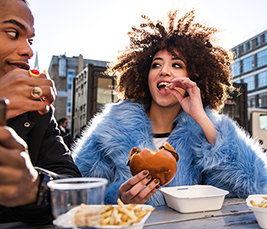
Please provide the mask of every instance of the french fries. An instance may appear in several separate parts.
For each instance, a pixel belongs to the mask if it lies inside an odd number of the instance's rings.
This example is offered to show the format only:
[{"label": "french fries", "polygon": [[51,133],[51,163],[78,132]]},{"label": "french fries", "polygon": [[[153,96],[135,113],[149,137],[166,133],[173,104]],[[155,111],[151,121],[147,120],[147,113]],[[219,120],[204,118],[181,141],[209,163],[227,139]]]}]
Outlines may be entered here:
[{"label": "french fries", "polygon": [[[147,213],[153,211],[154,208],[143,209],[142,207],[138,207],[134,204],[130,204],[126,205],[119,199],[117,200],[118,206],[106,205],[99,207],[102,209],[97,209],[96,206],[92,206],[83,204],[80,205],[80,209],[75,213],[74,218],[74,222],[76,226],[96,226],[98,221],[101,226],[113,225],[122,226],[131,225],[140,222]],[[99,211],[101,211],[100,216],[100,220],[99,217]]]},{"label": "french fries", "polygon": [[74,218],[74,224],[78,226],[95,226],[98,224],[99,220],[99,212],[101,211],[100,207],[102,206],[93,206],[82,204],[80,205],[80,209],[75,213]]},{"label": "french fries", "polygon": [[261,197],[265,200],[263,200],[258,204],[256,204],[252,199],[250,202],[252,206],[257,207],[263,208],[267,208],[267,197]]}]

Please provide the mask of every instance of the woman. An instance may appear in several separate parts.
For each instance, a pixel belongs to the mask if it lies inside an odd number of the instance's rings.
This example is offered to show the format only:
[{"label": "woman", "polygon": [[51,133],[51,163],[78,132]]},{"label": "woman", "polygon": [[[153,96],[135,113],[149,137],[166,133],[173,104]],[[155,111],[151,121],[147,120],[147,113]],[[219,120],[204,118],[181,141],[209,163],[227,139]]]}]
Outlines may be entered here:
[{"label": "woman", "polygon": [[194,11],[188,12],[182,19],[177,19],[177,11],[168,13],[168,24],[165,28],[162,22],[153,23],[147,16],[142,17],[147,21],[138,28],[134,27],[130,33],[130,44],[108,69],[109,74],[117,76],[118,94],[123,101],[115,104],[108,104],[103,111],[92,120],[90,125],[83,137],[76,145],[74,151],[74,159],[83,176],[98,177],[104,177],[108,179],[109,183],[106,190],[105,203],[112,204],[120,197],[124,203],[146,203],[156,206],[165,204],[164,198],[159,190],[159,180],[155,179],[152,181],[148,171],[143,171],[133,177],[126,164],[130,150],[134,147],[141,149],[145,147],[156,150],[163,142],[168,141],[174,148],[179,156],[176,176],[167,186],[189,185],[202,184],[215,186],[230,191],[229,197],[245,197],[253,193],[267,193],[267,161],[261,147],[252,139],[228,117],[219,113],[227,96],[226,90],[232,90],[230,66],[232,59],[230,54],[222,48],[213,44],[213,37],[217,30],[197,23],[193,23]]}]

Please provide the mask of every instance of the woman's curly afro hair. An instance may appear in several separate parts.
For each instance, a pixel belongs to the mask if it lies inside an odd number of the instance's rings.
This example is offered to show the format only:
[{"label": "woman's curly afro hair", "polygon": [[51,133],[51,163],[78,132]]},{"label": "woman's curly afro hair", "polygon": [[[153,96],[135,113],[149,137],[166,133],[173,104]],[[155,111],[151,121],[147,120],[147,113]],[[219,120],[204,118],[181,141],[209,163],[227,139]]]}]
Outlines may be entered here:
[{"label": "woman's curly afro hair", "polygon": [[130,98],[134,101],[150,104],[151,100],[151,96],[148,85],[148,75],[151,65],[153,57],[159,50],[165,49],[175,55],[176,50],[185,59],[188,73],[190,79],[195,82],[200,89],[204,108],[208,104],[212,109],[219,110],[223,107],[225,99],[227,98],[227,91],[232,90],[231,74],[230,67],[232,59],[232,55],[227,51],[220,47],[212,44],[214,34],[219,31],[214,28],[204,26],[198,23],[193,23],[195,15],[193,10],[187,13],[182,18],[177,19],[178,10],[168,12],[168,22],[166,27],[163,26],[163,22],[159,21],[155,24],[147,16],[143,15],[142,16],[146,23],[141,24],[140,28],[132,27],[132,31],[128,33],[130,40],[130,45],[126,47],[124,51],[121,52],[116,61],[110,64],[107,70],[108,74],[116,77],[117,81],[117,91],[120,99]]}]

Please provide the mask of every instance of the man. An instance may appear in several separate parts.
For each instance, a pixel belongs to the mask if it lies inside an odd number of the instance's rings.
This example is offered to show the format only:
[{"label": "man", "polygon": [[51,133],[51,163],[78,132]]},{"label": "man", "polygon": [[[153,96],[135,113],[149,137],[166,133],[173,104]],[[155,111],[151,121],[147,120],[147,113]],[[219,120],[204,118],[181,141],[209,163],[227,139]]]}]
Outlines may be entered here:
[{"label": "man", "polygon": [[57,121],[58,122],[58,126],[60,130],[60,135],[62,136],[65,143],[68,147],[70,150],[71,148],[71,147],[74,143],[72,137],[68,131],[67,132],[68,123],[68,119],[66,118],[62,118]]},{"label": "man", "polygon": [[61,135],[63,135],[67,134],[67,130],[66,130],[68,126],[68,122],[67,118],[62,118],[58,120],[58,124],[60,129]]},{"label": "man", "polygon": [[[52,80],[47,75],[42,74],[37,78],[30,77],[28,60],[34,55],[30,46],[34,35],[34,19],[29,8],[25,0],[0,0],[0,96],[7,98],[9,100],[8,109],[6,114],[7,120],[6,125],[12,128],[4,126],[0,126],[0,223],[15,221],[20,221],[31,224],[44,224],[52,222],[51,206],[49,198],[49,192],[46,185],[50,178],[57,178],[60,176],[74,177],[81,176],[79,171],[73,162],[70,153],[59,134],[56,121],[54,117],[54,109],[51,105],[55,99],[56,91]],[[22,138],[27,144],[27,145],[20,139]],[[20,137],[16,136],[16,132]]]}]

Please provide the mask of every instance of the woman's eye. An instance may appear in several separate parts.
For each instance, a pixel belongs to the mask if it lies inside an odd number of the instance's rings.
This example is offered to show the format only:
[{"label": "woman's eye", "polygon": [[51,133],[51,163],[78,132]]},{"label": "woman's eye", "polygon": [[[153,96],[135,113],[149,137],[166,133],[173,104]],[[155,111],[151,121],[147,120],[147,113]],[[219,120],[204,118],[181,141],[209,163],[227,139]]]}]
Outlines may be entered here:
[{"label": "woman's eye", "polygon": [[173,67],[178,68],[182,68],[182,66],[180,64],[176,63],[175,64],[174,62]]},{"label": "woman's eye", "polygon": [[151,68],[155,68],[160,66],[161,65],[157,63],[153,63],[151,67]]},{"label": "woman's eye", "polygon": [[18,33],[15,31],[7,31],[7,35],[8,34],[14,38],[18,38]]}]

